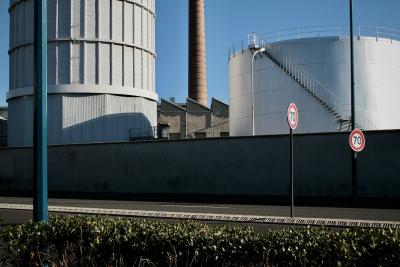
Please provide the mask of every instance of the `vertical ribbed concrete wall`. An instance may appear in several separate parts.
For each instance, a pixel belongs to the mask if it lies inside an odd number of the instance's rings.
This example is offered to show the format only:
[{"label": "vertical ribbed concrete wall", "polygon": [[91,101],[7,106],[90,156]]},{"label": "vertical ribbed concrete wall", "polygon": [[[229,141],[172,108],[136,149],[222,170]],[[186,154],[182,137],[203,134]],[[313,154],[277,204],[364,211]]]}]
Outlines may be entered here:
[{"label": "vertical ribbed concrete wall", "polygon": [[[48,45],[49,143],[54,144],[110,141],[128,141],[131,128],[150,128],[156,125],[156,102],[158,98],[155,89],[155,0],[48,0]],[[9,146],[31,145],[33,89],[33,16],[34,0],[11,0],[9,9],[10,17],[10,89],[7,96],[10,110]]]},{"label": "vertical ribbed concrete wall", "polygon": [[207,106],[207,90],[206,67],[206,57],[205,34],[205,23],[204,4],[204,0],[189,0],[189,62],[188,93],[189,98],[196,101],[205,106]]}]

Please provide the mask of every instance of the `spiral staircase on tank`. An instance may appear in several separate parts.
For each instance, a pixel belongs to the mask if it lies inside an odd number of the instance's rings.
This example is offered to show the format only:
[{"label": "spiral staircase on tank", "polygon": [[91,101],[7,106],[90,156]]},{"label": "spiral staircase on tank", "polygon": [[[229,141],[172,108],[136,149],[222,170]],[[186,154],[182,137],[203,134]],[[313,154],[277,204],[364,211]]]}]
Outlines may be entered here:
[{"label": "spiral staircase on tank", "polygon": [[[351,130],[352,121],[349,108],[341,99],[336,96],[324,85],[303,68],[297,64],[282,52],[279,47],[273,45],[265,42],[256,34],[249,34],[248,40],[249,50],[259,49],[261,47],[265,48],[264,55],[265,55],[278,66],[302,87],[309,94],[319,102],[332,116],[338,127],[338,131],[347,131]],[[355,128],[362,128],[360,124],[356,124]]]}]

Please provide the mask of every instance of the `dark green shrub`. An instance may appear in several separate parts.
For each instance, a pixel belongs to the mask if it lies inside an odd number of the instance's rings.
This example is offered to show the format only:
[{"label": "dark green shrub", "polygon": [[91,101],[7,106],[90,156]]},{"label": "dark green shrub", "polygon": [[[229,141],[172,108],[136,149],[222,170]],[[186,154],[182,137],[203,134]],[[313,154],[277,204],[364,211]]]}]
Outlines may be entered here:
[{"label": "dark green shrub", "polygon": [[[324,228],[318,229],[312,228],[289,229],[262,233],[247,227],[212,226],[194,222],[169,223],[163,222],[152,222],[122,218],[73,216],[51,217],[50,224],[29,224],[7,227],[1,230],[2,265],[19,266],[39,266],[46,261],[55,266],[400,266],[400,230],[380,229],[356,229],[340,231],[333,231]],[[44,250],[44,244],[48,244],[48,249]]]}]

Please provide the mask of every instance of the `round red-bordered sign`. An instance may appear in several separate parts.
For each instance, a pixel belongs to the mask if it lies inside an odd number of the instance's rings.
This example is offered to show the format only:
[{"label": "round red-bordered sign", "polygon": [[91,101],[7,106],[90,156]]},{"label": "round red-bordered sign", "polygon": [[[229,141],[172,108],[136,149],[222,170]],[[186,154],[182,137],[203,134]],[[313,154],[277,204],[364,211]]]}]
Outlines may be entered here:
[{"label": "round red-bordered sign", "polygon": [[356,152],[361,152],[365,147],[366,141],[365,137],[363,133],[360,129],[355,129],[357,130],[352,131],[349,138],[349,143],[352,150]]},{"label": "round red-bordered sign", "polygon": [[299,116],[297,106],[293,103],[292,103],[288,106],[287,113],[287,120],[290,128],[294,130],[295,129],[297,128],[298,124],[298,118]]}]

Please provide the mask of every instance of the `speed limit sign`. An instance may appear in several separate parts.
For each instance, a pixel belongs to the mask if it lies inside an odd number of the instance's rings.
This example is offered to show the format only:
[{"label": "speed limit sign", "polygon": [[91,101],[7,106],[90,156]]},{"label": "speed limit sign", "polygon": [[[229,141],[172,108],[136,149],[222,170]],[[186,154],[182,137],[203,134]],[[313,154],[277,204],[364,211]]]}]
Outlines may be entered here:
[{"label": "speed limit sign", "polygon": [[296,129],[298,124],[298,118],[299,116],[297,106],[293,103],[291,103],[288,107],[287,114],[287,118],[289,126],[292,130]]},{"label": "speed limit sign", "polygon": [[351,147],[353,151],[357,152],[361,152],[365,147],[366,142],[365,137],[363,133],[360,129],[355,129],[357,130],[352,131],[349,138],[349,142]]}]

